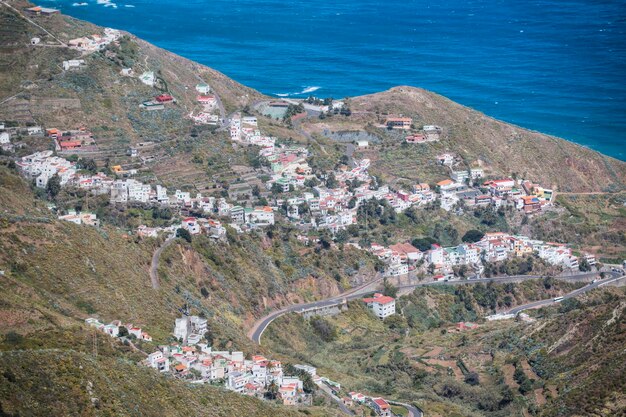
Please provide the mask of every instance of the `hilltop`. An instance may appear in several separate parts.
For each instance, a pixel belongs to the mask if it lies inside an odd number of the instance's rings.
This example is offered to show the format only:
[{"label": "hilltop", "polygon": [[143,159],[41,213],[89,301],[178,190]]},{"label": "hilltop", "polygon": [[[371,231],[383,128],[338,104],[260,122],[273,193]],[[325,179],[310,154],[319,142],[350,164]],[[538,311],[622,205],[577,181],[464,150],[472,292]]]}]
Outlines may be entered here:
[{"label": "hilltop", "polygon": [[[397,87],[388,91],[346,100],[352,111],[350,117],[308,118],[296,129],[255,112],[256,104],[269,98],[228,78],[224,74],[161,49],[125,32],[120,47],[107,47],[98,52],[87,54],[58,45],[75,38],[103,32],[97,26],[62,15],[30,17],[37,26],[19,17],[7,7],[1,7],[3,29],[0,33],[0,49],[3,53],[0,62],[0,119],[60,128],[88,127],[94,135],[98,149],[90,154],[101,164],[124,164],[142,169],[148,178],[159,179],[169,185],[180,185],[202,189],[218,175],[229,177],[230,168],[222,165],[247,164],[230,146],[222,129],[195,126],[187,115],[197,109],[195,85],[206,82],[218,98],[219,116],[224,120],[234,111],[243,109],[255,113],[260,123],[269,133],[322,146],[321,159],[335,154],[337,134],[360,132],[379,144],[362,154],[373,161],[373,169],[391,180],[432,181],[447,173],[435,163],[436,154],[446,151],[458,155],[461,161],[458,167],[483,166],[488,176],[517,175],[563,192],[616,191],[625,188],[626,164],[567,141],[501,122],[428,91],[410,87]],[[402,135],[376,128],[389,114],[412,117],[414,126],[437,125],[443,129],[442,139],[438,143],[404,146]],[[162,93],[168,93],[176,99],[176,104],[156,113],[139,109],[142,102]],[[152,144],[142,152],[144,162],[140,164],[125,155],[128,149],[148,142]],[[62,71],[61,60],[85,59],[85,67],[77,71]],[[153,71],[157,80],[154,86],[145,85],[137,77],[144,71]],[[191,160],[193,155],[213,162],[208,168]],[[20,11],[29,4],[22,0],[8,2]],[[131,68],[136,76],[131,77],[119,75],[123,68]],[[41,38],[38,45],[29,44],[32,37]]]},{"label": "hilltop", "polygon": [[[615,191],[625,188],[626,163],[567,141],[502,122],[454,102],[435,93],[414,87],[402,86],[379,93],[350,99],[351,117],[335,117],[303,123],[303,128],[311,134],[323,136],[330,134],[363,132],[371,139],[370,149],[363,151],[363,155],[372,159],[374,168],[388,178],[430,182],[446,173],[436,164],[436,156],[444,151],[460,156],[461,162],[457,168],[483,167],[488,175],[515,175],[521,178],[530,178],[556,190],[565,192],[604,191]],[[403,135],[376,127],[385,121],[386,117],[400,115],[412,118],[414,126],[433,125],[440,126],[443,131],[440,141],[433,143],[407,145]]]}]

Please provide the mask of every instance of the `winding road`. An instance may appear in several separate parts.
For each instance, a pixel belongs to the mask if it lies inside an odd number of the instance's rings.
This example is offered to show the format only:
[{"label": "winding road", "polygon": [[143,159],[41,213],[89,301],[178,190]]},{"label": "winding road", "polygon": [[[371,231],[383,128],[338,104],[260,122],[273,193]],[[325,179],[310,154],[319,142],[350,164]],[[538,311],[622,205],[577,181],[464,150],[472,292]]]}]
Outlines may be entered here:
[{"label": "winding road", "polygon": [[[318,301],[292,305],[273,312],[258,320],[249,332],[248,337],[253,341],[260,345],[262,334],[272,321],[285,314],[315,308],[336,305],[345,300],[353,300],[373,291],[383,280],[383,276],[377,275],[374,279],[360,286],[333,297]],[[423,282],[396,287],[400,290],[405,290],[423,286],[440,285],[469,285],[473,284],[495,282],[499,283],[516,282],[532,279],[541,279],[545,276],[527,275],[511,276],[440,282]],[[616,282],[626,277],[622,272],[610,271],[610,277],[602,280],[593,281],[588,285],[564,295],[563,299],[572,298],[599,287]],[[521,305],[503,313],[506,314],[515,314],[528,309],[538,308],[555,303],[554,298]],[[600,272],[589,272],[569,275],[557,276],[556,279],[568,281],[582,281],[595,278]],[[335,402],[346,415],[355,415],[352,411],[344,405],[342,400],[334,395],[331,390],[321,384],[317,385]],[[412,405],[393,401],[388,401],[392,404],[400,405],[408,410],[410,417],[423,417],[423,412],[418,408]]]},{"label": "winding road", "polygon": [[248,336],[251,340],[260,345],[262,334],[272,321],[281,316],[288,313],[300,311],[308,309],[336,305],[344,300],[351,300],[359,297],[372,291],[383,279],[382,274],[377,274],[373,279],[359,286],[335,296],[323,300],[307,303],[295,304],[273,312],[263,317],[256,322],[248,333]]},{"label": "winding road", "polygon": [[150,272],[151,283],[153,289],[159,289],[158,271],[158,267],[159,259],[163,251],[173,242],[175,238],[175,234],[172,234],[165,240],[161,246],[157,248],[153,254],[151,263]]},{"label": "winding road", "polygon": [[[571,292],[563,296],[563,299],[569,299],[585,293],[596,288],[624,279],[626,276],[617,272],[610,272],[611,277],[593,282],[586,286]],[[519,306],[505,312],[504,314],[516,314],[525,310],[539,308],[560,302],[561,301],[554,301],[554,297],[550,299],[542,300]]]},{"label": "winding road", "polygon": [[[377,276],[376,278],[360,286],[345,292],[339,295],[322,300],[307,303],[295,304],[270,313],[257,321],[248,333],[248,337],[257,344],[261,345],[261,336],[270,323],[279,317],[288,313],[301,311],[310,309],[330,306],[339,304],[344,300],[350,300],[358,298],[375,290],[378,284],[382,282],[383,277]],[[543,278],[546,276],[530,275],[520,275],[516,276],[511,276],[449,281],[445,282],[431,281],[398,286],[398,291],[408,290],[423,286],[440,285],[467,285],[493,282],[497,283],[518,282],[526,280]],[[577,274],[557,276],[556,279],[568,281],[583,281],[595,278],[599,272],[587,272]],[[606,279],[601,282],[595,283],[586,290],[596,288],[600,284],[608,282]],[[584,288],[574,291],[571,296],[575,296],[583,292]],[[616,272],[609,272],[614,279],[622,274]],[[549,303],[553,299],[540,301],[536,303],[544,302]]]}]

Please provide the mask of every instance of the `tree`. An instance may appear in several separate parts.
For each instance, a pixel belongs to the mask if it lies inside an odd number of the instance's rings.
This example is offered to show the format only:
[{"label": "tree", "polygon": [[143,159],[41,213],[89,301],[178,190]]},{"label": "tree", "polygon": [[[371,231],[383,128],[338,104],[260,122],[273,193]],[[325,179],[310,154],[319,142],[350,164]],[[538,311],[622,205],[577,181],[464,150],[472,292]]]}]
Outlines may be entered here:
[{"label": "tree", "polygon": [[306,180],[305,179],[304,185],[309,188],[312,188],[320,184],[316,177],[313,177]]},{"label": "tree", "polygon": [[129,334],[128,329],[124,326],[119,326],[118,329],[118,336],[121,337],[127,337]]},{"label": "tree", "polygon": [[471,229],[464,234],[462,238],[462,242],[472,243],[480,241],[483,238],[484,234],[478,230],[475,229]]},{"label": "tree", "polygon": [[279,389],[278,385],[272,379],[272,382],[268,385],[267,390],[265,394],[265,398],[269,400],[275,400],[277,397]]},{"label": "tree", "polygon": [[190,243],[191,243],[192,239],[191,233],[186,229],[182,228],[178,228],[176,234],[176,236],[185,240]]},{"label": "tree", "polygon": [[344,229],[340,230],[335,234],[335,241],[338,243],[344,243],[348,241],[349,237],[349,236],[348,232]]},{"label": "tree", "polygon": [[396,287],[385,278],[384,283],[383,291],[383,295],[389,296],[394,298],[396,297],[398,292],[398,288]]},{"label": "tree", "polygon": [[589,265],[589,263],[586,258],[582,258],[579,264],[579,269],[580,271],[585,272],[591,271],[591,265]]},{"label": "tree", "polygon": [[533,384],[531,380],[530,379],[526,379],[520,384],[519,389],[520,393],[524,395],[528,393],[533,390]]},{"label": "tree", "polygon": [[400,315],[399,314],[395,314],[388,317],[384,320],[385,323],[390,329],[395,330],[403,331],[407,327],[407,323],[405,319]]},{"label": "tree", "polygon": [[328,177],[326,181],[326,185],[329,189],[333,189],[337,188],[339,184],[335,177],[334,173],[331,172]]},{"label": "tree", "polygon": [[311,393],[315,391],[317,387],[309,373],[301,369],[296,368],[291,364],[285,364],[283,367],[283,371],[285,375],[290,375],[297,376],[303,383],[303,391],[306,393]]},{"label": "tree", "polygon": [[54,199],[59,193],[61,189],[61,178],[57,175],[59,174],[54,174],[48,181],[46,188],[47,193],[49,197],[49,198]]},{"label": "tree", "polygon": [[331,240],[328,235],[327,233],[321,233],[319,237],[319,241],[322,248],[325,249],[329,249],[331,246]]},{"label": "tree", "polygon": [[324,342],[331,342],[337,338],[337,330],[335,326],[331,323],[325,319],[321,317],[312,317],[310,322],[314,330],[320,337]]},{"label": "tree", "polygon": [[22,335],[13,331],[9,331],[5,336],[4,341],[9,344],[14,345],[18,345],[22,343],[24,339]]},{"label": "tree", "polygon": [[96,162],[92,159],[83,159],[85,158],[77,160],[77,165],[80,170],[81,169],[86,170],[90,172],[95,174],[98,170]]},{"label": "tree", "polygon": [[271,190],[272,194],[276,195],[281,193],[283,192],[283,188],[281,184],[275,182],[275,183],[272,184]]},{"label": "tree", "polygon": [[430,249],[432,244],[437,242],[436,241],[436,240],[430,237],[426,237],[422,238],[417,238],[412,240],[411,244],[418,249],[423,252],[424,252]]}]

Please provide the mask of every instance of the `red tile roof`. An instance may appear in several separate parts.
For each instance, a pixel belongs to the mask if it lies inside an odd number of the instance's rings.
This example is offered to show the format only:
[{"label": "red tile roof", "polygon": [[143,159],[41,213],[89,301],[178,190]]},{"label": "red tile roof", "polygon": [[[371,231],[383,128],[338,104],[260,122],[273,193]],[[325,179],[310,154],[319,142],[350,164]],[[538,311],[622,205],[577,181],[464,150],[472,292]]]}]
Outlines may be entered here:
[{"label": "red tile roof", "polygon": [[395,301],[395,299],[391,297],[387,296],[381,296],[379,297],[365,298],[362,300],[366,303],[370,303],[373,302],[381,304],[387,304],[391,302]]},{"label": "red tile roof", "polygon": [[389,405],[384,399],[380,398],[377,398],[373,399],[373,402],[378,405],[381,409],[385,409],[389,408]]}]

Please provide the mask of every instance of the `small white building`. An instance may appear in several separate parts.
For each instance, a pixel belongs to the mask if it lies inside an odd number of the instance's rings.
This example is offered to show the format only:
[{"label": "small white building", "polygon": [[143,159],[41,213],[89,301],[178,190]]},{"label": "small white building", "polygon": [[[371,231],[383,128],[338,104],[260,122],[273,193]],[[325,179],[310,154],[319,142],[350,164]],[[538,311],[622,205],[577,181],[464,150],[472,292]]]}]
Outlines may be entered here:
[{"label": "small white building", "polygon": [[470,176],[472,179],[476,179],[484,177],[484,170],[481,168],[474,168],[470,169]]},{"label": "small white building", "polygon": [[268,206],[264,206],[262,207],[256,207],[252,210],[247,213],[247,222],[253,224],[261,226],[273,225],[275,221],[274,218],[274,214],[272,208]]},{"label": "small white building", "polygon": [[160,372],[168,372],[170,364],[169,358],[165,357],[161,351],[157,351],[148,355],[147,361],[150,366],[151,367],[156,369]]},{"label": "small white building", "polygon": [[27,127],[27,134],[30,136],[39,135],[43,134],[43,131],[41,126],[31,126]]},{"label": "small white building", "polygon": [[139,76],[139,80],[143,83],[149,86],[154,86],[156,82],[156,79],[155,75],[153,71],[146,71]]},{"label": "small white building", "polygon": [[64,70],[66,71],[74,69],[78,69],[85,65],[85,61],[83,60],[70,60],[66,61],[63,61],[62,65]]},{"label": "small white building", "polygon": [[364,149],[369,147],[369,141],[365,140],[360,140],[356,141],[356,146],[360,149]]},{"label": "small white building", "polygon": [[195,235],[201,233],[201,229],[197,219],[194,217],[189,217],[182,220],[181,224],[181,228],[187,230],[191,235]]},{"label": "small white building", "polygon": [[204,83],[198,83],[195,88],[198,93],[203,94],[208,94],[210,91],[210,87],[208,84]]}]

